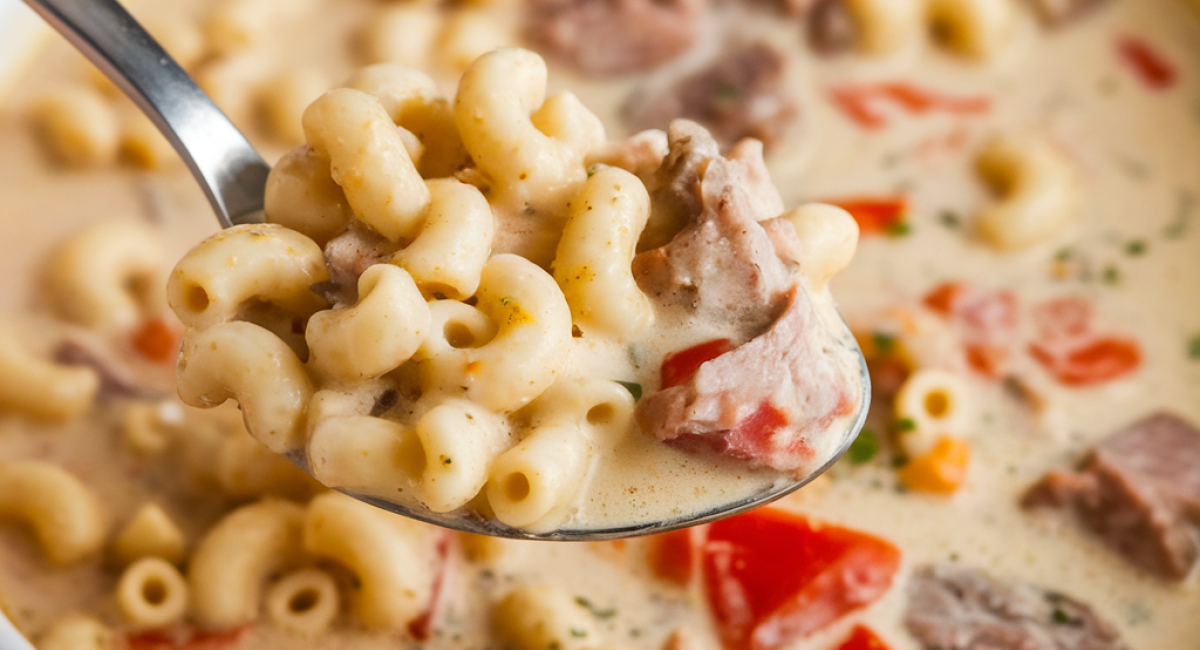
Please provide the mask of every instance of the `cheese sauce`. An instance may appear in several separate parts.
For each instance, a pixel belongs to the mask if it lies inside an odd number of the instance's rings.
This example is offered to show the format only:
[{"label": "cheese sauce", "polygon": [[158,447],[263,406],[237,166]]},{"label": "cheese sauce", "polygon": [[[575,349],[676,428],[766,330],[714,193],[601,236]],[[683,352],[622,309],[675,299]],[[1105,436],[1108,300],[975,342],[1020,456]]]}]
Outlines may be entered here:
[{"label": "cheese sauce", "polygon": [[[814,200],[901,194],[908,200],[907,230],[863,237],[853,264],[833,281],[839,308],[856,332],[889,331],[897,312],[918,313],[922,295],[947,280],[1012,291],[1023,307],[1066,295],[1092,303],[1100,329],[1136,337],[1143,359],[1135,374],[1086,388],[1056,385],[1031,359],[1017,360],[1016,371],[1034,383],[1041,407],[1035,409],[1000,382],[967,372],[976,412],[968,432],[973,455],[965,485],[950,497],[906,491],[886,458],[837,465],[826,477],[782,502],[784,507],[889,539],[903,550],[900,578],[881,600],[793,646],[833,648],[855,622],[867,622],[896,650],[920,647],[903,628],[906,577],[916,564],[951,562],[1055,589],[1089,603],[1137,649],[1194,647],[1200,635],[1196,576],[1174,585],[1139,572],[1066,518],[1035,515],[1018,508],[1020,494],[1049,469],[1068,466],[1088,447],[1130,421],[1163,408],[1200,423],[1200,254],[1200,63],[1200,23],[1187,6],[1166,0],[1118,0],[1084,19],[1051,32],[1023,13],[1017,40],[995,62],[968,62],[923,45],[879,61],[856,56],[816,59],[802,42],[796,24],[752,8],[720,7],[707,43],[670,66],[685,67],[729,29],[744,39],[764,39],[788,55],[787,85],[802,109],[797,132],[771,149],[767,163],[788,207]],[[47,316],[41,272],[53,247],[83,226],[101,219],[145,219],[161,232],[173,260],[216,228],[202,194],[181,168],[163,174],[114,168],[64,172],[45,156],[23,116],[37,92],[85,73],[78,56],[56,43],[23,73],[0,109],[0,271],[9,279],[0,297],[0,314],[21,322],[29,340],[45,349],[67,328]],[[607,647],[660,649],[672,629],[696,630],[699,649],[721,647],[699,585],[685,591],[652,578],[643,557],[643,543],[577,544],[469,540],[462,545],[487,559],[452,557],[445,609],[426,647],[471,650],[494,647],[488,623],[491,604],[509,588],[529,582],[555,583],[593,607]],[[0,458],[40,458],[60,463],[98,493],[116,523],[147,501],[165,503],[192,543],[239,499],[220,494],[212,484],[212,450],[200,442],[150,462],[123,448],[119,424],[129,399],[108,399],[85,420],[55,425],[0,415]],[[988,137],[1011,132],[1045,134],[1066,153],[1081,178],[1082,209],[1067,230],[1025,251],[1000,253],[983,244],[972,228],[973,215],[995,199],[975,173],[973,157]],[[115,624],[115,569],[98,560],[60,569],[47,564],[29,534],[0,525],[0,602],[20,629],[35,636],[66,612],[83,610]],[[614,452],[628,463],[596,468],[582,519],[612,521],[666,511],[696,498],[697,483],[714,493],[748,482],[757,487],[774,479],[733,468],[715,478],[682,485],[673,471],[695,477],[696,461],[680,453],[672,470],[661,470],[653,441],[637,438]],[[353,39],[378,6],[361,0],[340,0],[336,7],[280,27],[264,60],[317,66],[338,80],[358,65]],[[865,129],[829,99],[837,88],[896,80],[948,95],[989,98],[989,111],[967,115],[884,106],[885,126]],[[602,81],[584,79],[551,65],[551,91],[568,87],[604,120],[612,139],[624,134],[620,107],[643,80],[629,76]],[[1148,88],[1116,45],[1124,38],[1142,39],[1179,70],[1173,88]],[[347,621],[308,645],[323,648],[394,648],[399,637],[362,632]],[[298,641],[266,625],[255,625],[236,647],[294,648]],[[961,351],[947,335],[919,352],[924,362],[953,366]],[[613,496],[619,486],[652,471],[661,473],[634,498]],[[285,151],[250,122],[246,127],[269,161]],[[181,2],[172,11],[200,13],[199,3]],[[454,78],[438,79],[451,94]],[[237,417],[228,407],[215,418]]]}]

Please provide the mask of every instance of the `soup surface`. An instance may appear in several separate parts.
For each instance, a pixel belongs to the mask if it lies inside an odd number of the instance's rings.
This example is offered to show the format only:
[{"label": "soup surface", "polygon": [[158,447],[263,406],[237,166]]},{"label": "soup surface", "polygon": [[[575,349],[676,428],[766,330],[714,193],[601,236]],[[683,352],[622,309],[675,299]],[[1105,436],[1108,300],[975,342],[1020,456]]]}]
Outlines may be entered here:
[{"label": "soup surface", "polygon": [[[780,533],[779,544],[761,544],[732,524],[686,536],[597,544],[522,542],[449,535],[364,514],[331,496],[249,438],[232,403],[208,412],[186,407],[174,396],[174,360],[182,330],[166,308],[162,288],[172,262],[217,228],[207,205],[188,174],[139,131],[130,106],[107,92],[77,55],[55,42],[18,76],[0,110],[0,238],[8,289],[0,295],[7,331],[1,352],[0,476],[14,482],[12,466],[39,460],[61,468],[99,504],[100,523],[45,528],[58,540],[92,526],[89,541],[57,546],[38,536],[37,512],[0,500],[0,605],[19,629],[46,647],[59,647],[74,613],[86,613],[100,630],[128,647],[379,648],[402,644],[449,648],[752,647],[837,648],[858,624],[868,626],[892,649],[939,647],[920,616],[945,613],[919,594],[931,571],[979,570],[1003,584],[1036,586],[1051,610],[1037,624],[1087,630],[1093,615],[1129,648],[1192,647],[1200,631],[1195,614],[1200,599],[1187,551],[1194,509],[1154,511],[1183,534],[1169,539],[1183,570],[1155,570],[1097,517],[1071,496],[1058,499],[1060,513],[1021,505],[1047,472],[1069,470],[1110,435],[1157,412],[1200,423],[1200,273],[1195,210],[1200,199],[1200,26],[1190,9],[1176,2],[1113,0],[1051,27],[1023,3],[1014,3],[1006,37],[979,53],[957,41],[954,19],[935,19],[891,49],[873,43],[869,17],[844,12],[859,29],[837,53],[815,54],[832,32],[813,26],[837,8],[730,4],[673,6],[696,21],[695,34],[650,37],[661,49],[623,45],[635,60],[580,54],[552,32],[529,34],[523,5],[414,5],[357,0],[313,0],[279,14],[252,2],[139,4],[138,12],[272,161],[300,142],[295,129],[303,106],[365,64],[389,59],[426,68],[449,98],[466,63],[492,46],[516,44],[545,53],[553,90],[570,89],[601,118],[612,140],[681,116],[702,122],[727,146],[746,135],[767,141],[766,162],[788,208],[817,200],[842,205],[857,218],[862,236],[854,262],[831,283],[839,308],[868,354],[875,391],[869,428],[844,461],[778,506],[804,519],[741,519]],[[754,557],[777,558],[779,575],[808,574],[786,561],[801,549],[831,549],[846,546],[872,550],[873,588],[826,619],[754,647],[719,586],[740,584],[756,622],[781,590],[829,603],[830,582],[796,577],[755,582]],[[63,88],[84,91],[110,122],[95,152],[66,165],[55,150],[48,102]],[[167,558],[163,593],[188,593],[188,605],[157,624],[120,592],[146,555]],[[230,517],[248,512],[285,530],[275,543],[232,545],[255,561],[222,561],[216,532],[255,529]],[[79,268],[126,281],[127,315],[83,304],[92,294],[63,279]],[[106,256],[77,243],[107,223],[124,224],[115,240],[155,242]],[[330,619],[309,629],[296,622],[322,602],[334,604]],[[722,548],[742,549],[745,574],[720,566]],[[683,88],[696,72],[732,60],[714,79]],[[271,29],[237,33],[239,10]],[[69,386],[41,411],[36,405],[48,386]],[[239,601],[248,597],[249,611],[229,614],[212,603]],[[319,573],[311,590],[289,587],[307,569]],[[360,563],[355,540],[384,540]],[[207,586],[236,566],[228,594]],[[340,521],[344,535],[321,535],[320,521]],[[1098,510],[1116,512],[1126,503],[1111,496]],[[137,603],[170,601],[143,589]],[[375,598],[382,584],[406,596]],[[1039,226],[1017,228],[1030,210]],[[1140,503],[1159,493],[1135,488]],[[300,603],[279,614],[272,602]]]}]

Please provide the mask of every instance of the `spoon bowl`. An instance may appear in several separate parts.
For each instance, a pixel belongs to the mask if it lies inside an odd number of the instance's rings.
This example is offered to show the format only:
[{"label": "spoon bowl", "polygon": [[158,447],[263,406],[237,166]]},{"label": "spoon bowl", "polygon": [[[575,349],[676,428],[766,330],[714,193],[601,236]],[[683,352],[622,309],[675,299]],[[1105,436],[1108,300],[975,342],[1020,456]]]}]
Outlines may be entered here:
[{"label": "spoon bowl", "polygon": [[[270,169],[250,143],[183,70],[116,0],[25,0],[38,13],[126,93],[148,115],[182,157],[206,195],[222,228],[262,222],[265,186]],[[439,526],[478,534],[521,539],[568,541],[597,541],[664,532],[712,521],[756,508],[800,489],[834,464],[852,444],[864,424],[870,401],[870,383],[865,360],[846,327],[842,340],[854,351],[859,364],[860,391],[857,411],[841,421],[842,430],[824,433],[841,435],[832,454],[806,477],[779,479],[762,491],[715,506],[663,520],[636,521],[605,527],[573,527],[570,523],[552,531],[535,532],[509,527],[494,519],[477,516],[462,509],[438,514],[422,507],[399,504],[374,497],[346,492],[351,496],[391,512]],[[301,452],[288,456],[293,463],[308,472],[308,458]]]}]

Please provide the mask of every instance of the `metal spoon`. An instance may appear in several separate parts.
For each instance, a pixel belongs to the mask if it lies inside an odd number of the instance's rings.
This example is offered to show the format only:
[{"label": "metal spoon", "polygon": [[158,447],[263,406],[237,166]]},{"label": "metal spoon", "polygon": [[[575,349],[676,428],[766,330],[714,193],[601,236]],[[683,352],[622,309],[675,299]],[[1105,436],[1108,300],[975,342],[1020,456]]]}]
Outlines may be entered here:
[{"label": "metal spoon", "polygon": [[[116,0],[24,0],[116,84],[155,122],[184,160],[206,194],[222,227],[263,222],[263,197],[269,167],[242,134],[167,53]],[[465,512],[435,513],[418,506],[407,506],[352,493],[353,497],[393,512],[439,526],[486,535],[526,539],[573,541],[607,540],[668,531],[712,521],[762,506],[802,487],[834,464],[847,450],[863,426],[869,404],[870,384],[865,361],[847,330],[843,338],[860,360],[861,391],[858,411],[846,420],[847,424],[835,453],[813,473],[797,481],[778,481],[774,487],[733,502],[666,521],[644,521],[606,528],[564,527],[548,532],[533,533]],[[302,452],[288,458],[308,472],[306,456]]]}]

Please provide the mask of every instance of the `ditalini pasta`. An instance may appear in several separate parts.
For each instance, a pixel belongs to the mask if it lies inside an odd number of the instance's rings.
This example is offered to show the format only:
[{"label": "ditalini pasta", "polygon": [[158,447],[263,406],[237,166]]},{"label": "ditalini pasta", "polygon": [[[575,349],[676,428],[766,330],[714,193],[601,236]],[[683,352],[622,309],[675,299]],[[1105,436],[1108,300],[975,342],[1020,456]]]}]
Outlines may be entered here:
[{"label": "ditalini pasta", "polygon": [[[672,440],[728,440],[725,454],[691,453],[715,464],[731,457],[758,476],[737,492],[748,497],[769,476],[805,475],[844,444],[843,432],[861,397],[854,355],[832,309],[826,283],[852,256],[858,229],[843,210],[810,206],[786,214],[762,167],[761,148],[746,142],[722,157],[707,132],[690,122],[673,127],[656,170],[585,165],[586,154],[604,141],[598,121],[572,94],[544,95],[548,76],[542,58],[527,50],[501,49],[484,55],[465,72],[453,102],[453,126],[442,124],[446,104],[425,75],[393,64],[374,65],[317,100],[303,114],[307,143],[290,152],[269,181],[268,225],[239,227],[214,236],[188,253],[170,276],[171,305],[190,328],[179,363],[180,394],[195,407],[237,399],[252,434],[275,452],[306,455],[314,476],[329,486],[444,513],[461,507],[516,528],[544,531],[563,525],[595,525],[577,511],[594,468],[619,465],[631,436],[664,453]],[[459,143],[466,155],[454,178],[423,177],[426,157],[453,158]],[[667,243],[638,251],[648,221],[678,220]],[[738,388],[712,384],[707,373],[764,375]],[[654,205],[648,186],[659,194],[675,185],[681,207]],[[705,163],[708,169],[671,169],[682,155]],[[620,381],[647,392],[640,406]],[[656,477],[622,477],[632,489]],[[435,140],[420,124],[442,128]]]}]

